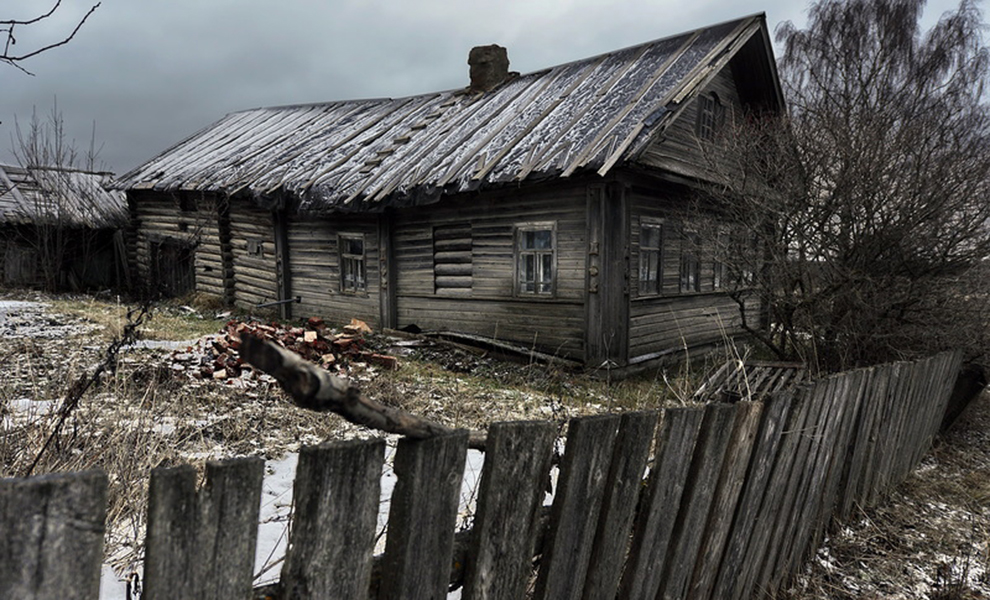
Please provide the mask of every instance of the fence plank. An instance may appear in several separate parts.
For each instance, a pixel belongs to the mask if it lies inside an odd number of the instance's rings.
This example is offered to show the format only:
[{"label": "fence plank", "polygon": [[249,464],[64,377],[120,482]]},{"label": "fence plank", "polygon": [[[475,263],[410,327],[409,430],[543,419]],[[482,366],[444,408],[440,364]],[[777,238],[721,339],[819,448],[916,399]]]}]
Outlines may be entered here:
[{"label": "fence plank", "polygon": [[264,460],[254,457],[207,463],[206,482],[202,490],[196,491],[197,476],[195,469],[187,465],[169,469],[152,470],[149,492],[148,527],[146,546],[144,599],[149,600],[181,597],[211,600],[251,598]]},{"label": "fence plank", "polygon": [[585,580],[599,516],[605,492],[605,487],[620,417],[610,415],[574,419],[569,422],[566,447],[561,464],[558,485],[551,510],[551,520],[537,577],[535,598],[580,598]]},{"label": "fence plank", "polygon": [[704,415],[703,408],[673,408],[665,410],[657,442],[656,455],[634,525],[630,549],[620,584],[618,598],[624,599],[643,598],[654,598],[657,594],[675,520],[677,508],[680,504]]},{"label": "fence plank", "polygon": [[284,600],[308,599],[312,600],[362,598],[368,595],[380,497],[380,485],[385,447],[384,439],[328,443],[301,448],[293,488],[293,510],[288,549],[280,579]]},{"label": "fence plank", "polygon": [[795,394],[789,418],[784,429],[777,460],[774,464],[767,487],[767,491],[761,504],[747,553],[747,558],[739,572],[731,597],[736,599],[749,598],[765,584],[762,577],[764,564],[769,561],[776,548],[775,532],[781,518],[783,507],[786,497],[787,487],[796,458],[797,450],[805,436],[804,429],[812,412],[812,404],[809,400],[809,389],[803,388]]},{"label": "fence plank", "polygon": [[380,597],[387,600],[445,598],[451,570],[454,535],[460,488],[464,470],[468,439],[468,431],[457,431],[421,440],[404,438],[399,441],[393,467],[397,480],[391,499],[389,525],[382,571],[388,575],[382,581]]},{"label": "fence plank", "polygon": [[0,598],[24,600],[60,599],[85,600],[99,597],[99,592],[107,493],[107,476],[101,472],[92,471],[65,475],[45,475],[27,479],[3,479],[0,484]]},{"label": "fence plank", "polygon": [[734,427],[739,405],[719,404],[710,404],[705,407],[704,420],[694,454],[687,482],[674,527],[658,598],[669,599],[688,598],[689,586],[698,557],[710,509],[713,504],[722,466]]},{"label": "fence plank", "polygon": [[652,411],[622,414],[618,437],[614,447],[608,479],[605,485],[607,491],[601,511],[594,543],[583,597],[587,600],[596,600],[602,598],[614,598],[627,552],[632,521],[640,492],[642,488],[643,476],[658,423],[659,412]]},{"label": "fence plank", "polygon": [[760,427],[752,453],[748,470],[729,538],[726,542],[726,548],[712,594],[712,598],[725,599],[732,598],[733,589],[745,565],[752,557],[748,550],[761,505],[767,492],[767,487],[778,452],[783,431],[794,402],[793,394],[775,394],[765,400]]},{"label": "fence plank", "polygon": [[464,599],[511,600],[524,597],[531,570],[538,528],[538,517],[545,493],[556,429],[550,422],[493,423],[488,430],[485,459],[479,488],[478,505],[471,536],[471,549],[467,560],[463,595]]},{"label": "fence plank", "polygon": [[737,412],[723,462],[707,523],[700,546],[700,552],[694,570],[688,597],[702,599],[710,598],[733,522],[757,432],[763,407],[763,403],[741,402],[737,404]]}]

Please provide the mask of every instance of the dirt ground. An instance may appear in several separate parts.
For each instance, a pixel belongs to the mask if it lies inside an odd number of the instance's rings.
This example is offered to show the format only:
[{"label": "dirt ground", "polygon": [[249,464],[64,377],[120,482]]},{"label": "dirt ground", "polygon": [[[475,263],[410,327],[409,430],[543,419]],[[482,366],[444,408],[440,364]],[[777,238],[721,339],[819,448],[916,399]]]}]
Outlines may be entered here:
[{"label": "dirt ground", "polygon": [[777,597],[783,600],[966,600],[990,598],[990,393],[985,392],[936,443],[919,467],[878,506],[863,510],[852,522],[838,525],[810,562],[791,590]]},{"label": "dirt ground", "polygon": [[[185,341],[222,328],[231,315],[176,306],[159,308],[143,337],[178,340],[170,344],[147,343],[122,353],[113,375],[102,378],[66,422],[40,460],[35,473],[102,468],[111,475],[108,550],[119,573],[140,560],[144,496],[150,469],[185,462],[200,465],[209,459],[245,454],[277,458],[306,444],[364,434],[335,416],[300,411],[269,381],[247,369],[222,381],[200,375],[209,341]],[[880,506],[862,510],[853,522],[838,525],[793,585],[777,599],[910,599],[951,600],[990,598],[990,395],[985,394],[968,410],[910,478]],[[551,419],[560,422],[579,415],[680,404],[713,364],[648,376],[617,384],[567,373],[545,365],[509,363],[456,346],[369,334],[368,349],[398,357],[402,368],[394,371],[368,364],[342,362],[339,366],[371,396],[453,427],[482,428],[492,420]],[[54,431],[60,404],[74,381],[89,371],[126,320],[126,307],[90,300],[0,296],[0,477],[21,476]],[[44,308],[11,302],[44,302]]]}]

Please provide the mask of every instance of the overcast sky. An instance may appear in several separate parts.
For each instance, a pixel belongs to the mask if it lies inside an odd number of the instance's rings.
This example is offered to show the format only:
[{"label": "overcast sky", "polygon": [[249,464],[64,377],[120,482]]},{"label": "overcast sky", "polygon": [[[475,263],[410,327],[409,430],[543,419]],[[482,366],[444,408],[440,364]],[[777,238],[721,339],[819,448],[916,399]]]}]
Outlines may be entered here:
[{"label": "overcast sky", "polygon": [[[71,42],[22,63],[34,76],[0,63],[0,162],[11,163],[15,120],[25,129],[35,108],[42,117],[49,115],[56,99],[70,140],[83,152],[89,145],[94,122],[101,166],[121,175],[230,112],[254,107],[374,97],[398,97],[462,87],[468,83],[467,56],[471,46],[496,43],[507,47],[512,70],[525,73],[754,13],[765,12],[772,32],[782,20],[805,25],[806,3],[794,0],[447,0],[104,0]],[[16,50],[23,52],[66,36],[94,1],[64,0],[66,4],[46,22],[18,30]],[[48,9],[56,0],[3,0],[0,4],[0,20],[30,18]],[[950,0],[929,1],[926,22],[958,4]]]}]

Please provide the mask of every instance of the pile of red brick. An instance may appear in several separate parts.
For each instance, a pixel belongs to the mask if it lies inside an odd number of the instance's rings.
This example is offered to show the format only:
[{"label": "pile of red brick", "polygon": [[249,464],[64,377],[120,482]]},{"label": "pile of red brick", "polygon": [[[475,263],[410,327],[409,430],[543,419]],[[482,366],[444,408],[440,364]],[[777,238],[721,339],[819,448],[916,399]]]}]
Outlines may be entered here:
[{"label": "pile of red brick", "polygon": [[194,378],[222,380],[254,378],[256,372],[243,361],[238,352],[241,342],[241,336],[245,333],[270,341],[295,352],[310,361],[341,375],[346,375],[354,364],[373,364],[390,369],[398,368],[395,356],[380,354],[368,349],[366,337],[372,330],[365,322],[355,319],[339,331],[329,328],[321,318],[311,317],[301,326],[291,326],[274,323],[230,320],[219,335],[196,348],[173,352],[173,368],[190,373]]}]

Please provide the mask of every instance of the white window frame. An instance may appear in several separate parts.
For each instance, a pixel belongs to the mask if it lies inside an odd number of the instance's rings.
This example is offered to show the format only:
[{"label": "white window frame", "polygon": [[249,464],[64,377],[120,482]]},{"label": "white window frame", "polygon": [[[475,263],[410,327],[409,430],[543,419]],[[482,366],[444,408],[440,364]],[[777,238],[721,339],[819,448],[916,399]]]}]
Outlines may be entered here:
[{"label": "white window frame", "polygon": [[[515,295],[519,297],[544,298],[556,298],[557,276],[557,231],[556,222],[517,223],[514,228],[514,250],[513,254],[514,268],[513,278]],[[528,248],[524,246],[525,234],[540,231],[550,231],[550,249]],[[523,264],[527,257],[534,257],[534,280],[523,281],[526,271]],[[541,277],[548,264],[550,272],[549,278]],[[544,258],[549,256],[549,263]],[[531,285],[533,289],[525,289]]]},{"label": "white window frame", "polygon": [[[340,292],[347,294],[367,294],[367,241],[363,233],[341,232],[338,236],[338,253],[340,277]],[[361,245],[361,254],[350,252],[349,242],[360,241]],[[358,276],[349,277],[349,273],[353,271],[356,265]]]}]

